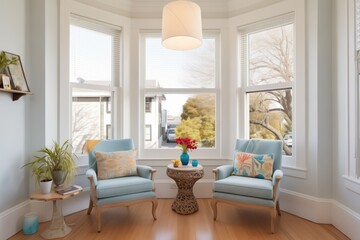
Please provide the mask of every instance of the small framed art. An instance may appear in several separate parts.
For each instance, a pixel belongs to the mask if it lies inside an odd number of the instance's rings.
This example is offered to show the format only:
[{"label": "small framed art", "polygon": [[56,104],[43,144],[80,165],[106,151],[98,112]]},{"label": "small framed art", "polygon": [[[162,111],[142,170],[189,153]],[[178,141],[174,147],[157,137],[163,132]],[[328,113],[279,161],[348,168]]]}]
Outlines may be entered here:
[{"label": "small framed art", "polygon": [[10,82],[10,78],[8,76],[4,75],[2,75],[2,79],[3,89],[5,89],[10,90],[11,88]]},{"label": "small framed art", "polygon": [[17,59],[17,63],[8,66],[8,71],[10,75],[12,86],[13,89],[26,92],[30,92],[24,72],[20,57],[21,56],[12,53],[6,52],[5,53],[7,58],[9,59],[13,58],[13,57]]}]

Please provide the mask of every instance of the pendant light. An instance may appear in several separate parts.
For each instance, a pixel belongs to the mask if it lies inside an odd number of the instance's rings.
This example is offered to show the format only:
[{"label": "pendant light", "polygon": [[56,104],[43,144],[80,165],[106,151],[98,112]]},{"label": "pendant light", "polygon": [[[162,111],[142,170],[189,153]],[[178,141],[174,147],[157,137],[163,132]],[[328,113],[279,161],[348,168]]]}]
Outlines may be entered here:
[{"label": "pendant light", "polygon": [[183,0],[178,0],[169,3],[165,5],[163,9],[162,22],[162,45],[167,48],[175,50],[188,50],[193,49],[199,47],[202,43],[202,29],[201,10],[199,6],[195,3],[191,1]]}]

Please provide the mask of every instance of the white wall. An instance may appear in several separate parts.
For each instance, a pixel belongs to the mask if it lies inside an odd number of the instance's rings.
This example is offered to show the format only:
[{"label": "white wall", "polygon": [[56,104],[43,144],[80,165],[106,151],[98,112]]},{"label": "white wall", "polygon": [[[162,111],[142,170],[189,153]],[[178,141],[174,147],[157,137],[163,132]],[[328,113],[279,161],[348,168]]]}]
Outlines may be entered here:
[{"label": "white wall", "polygon": [[[0,118],[0,149],[1,155],[0,160],[1,164],[0,171],[0,188],[3,192],[0,202],[0,213],[13,206],[20,203],[28,198],[28,171],[21,167],[26,161],[28,157],[26,150],[26,144],[27,130],[30,126],[28,117],[30,97],[25,95],[17,101],[12,101],[12,95],[0,92],[0,107],[1,111]],[[0,16],[0,51],[6,51],[20,55],[25,72],[28,77],[29,86],[32,90],[32,81],[29,77],[29,65],[28,44],[29,40],[28,23],[29,8],[27,0],[18,0],[14,1],[0,0],[0,5],[2,9]]]},{"label": "white wall", "polygon": [[[35,95],[31,96],[30,107],[31,111],[29,111],[30,126],[28,129],[27,147],[28,151],[31,155],[35,155],[37,150],[46,146],[51,146],[53,141],[57,141],[58,125],[58,106],[58,94],[58,87],[58,8],[56,0],[32,0],[30,6],[29,23],[30,21],[31,29],[29,36],[29,46],[28,51],[32,61],[29,62],[31,78],[33,80],[32,89]],[[34,189],[33,181],[30,181],[30,190]]]},{"label": "white wall", "polygon": [[3,11],[0,15],[0,49],[20,55],[24,69],[32,95],[24,96],[14,103],[10,94],[0,92],[0,106],[1,112],[0,123],[1,127],[0,142],[1,157],[0,180],[0,187],[3,192],[0,203],[0,239],[9,237],[21,228],[23,214],[30,210],[29,205],[29,192],[35,188],[35,184],[28,168],[20,168],[28,162],[37,149],[52,143],[57,137],[57,88],[58,77],[57,54],[57,20],[57,0],[50,0],[19,0],[13,1],[1,0],[0,5]]},{"label": "white wall", "polygon": [[[332,21],[333,29],[332,40],[333,38],[332,49],[333,49],[332,56],[332,75],[333,117],[333,166],[331,186],[332,186],[332,199],[349,209],[345,211],[340,211],[335,205],[332,215],[332,223],[342,231],[347,233],[348,236],[354,239],[358,239],[360,234],[360,230],[355,230],[360,228],[360,190],[360,181],[356,180],[348,181],[347,176],[351,175],[355,166],[352,162],[355,156],[352,151],[354,139],[357,134],[354,129],[355,116],[353,107],[356,100],[353,98],[354,86],[351,82],[355,77],[355,54],[353,53],[354,33],[353,24],[349,17],[353,14],[350,10],[349,6],[355,3],[351,0],[346,1],[340,0],[333,0],[333,17]],[[352,188],[346,188],[347,183],[351,183]],[[350,221],[343,220],[345,216],[349,216]]]},{"label": "white wall", "polygon": [[[349,147],[351,139],[349,136],[349,123],[354,119],[349,119],[350,111],[353,111],[349,107],[349,95],[352,90],[350,87],[350,82],[352,79],[352,73],[349,69],[349,63],[351,60],[348,54],[349,41],[348,24],[348,3],[353,2],[351,1],[334,0],[334,16],[333,23],[334,27],[333,40],[333,49],[336,49],[333,53],[333,93],[335,101],[334,104],[334,115],[333,113],[334,122],[333,126],[335,130],[333,142],[334,150],[332,185],[333,189],[333,198],[360,214],[360,195],[344,187],[345,180],[344,177],[350,173],[349,166],[350,168],[349,160],[354,157],[349,154]],[[357,185],[360,185],[359,180]]]},{"label": "white wall", "polygon": [[[0,171],[0,188],[2,191],[0,203],[0,239],[5,239],[18,231],[21,224],[21,217],[27,210],[27,202],[29,191],[28,184],[29,174],[28,170],[22,167],[27,161],[29,157],[27,149],[27,141],[28,133],[27,129],[31,126],[29,118],[31,96],[24,96],[16,101],[12,101],[12,95],[8,93],[0,93],[0,107],[1,111],[0,118],[0,149],[1,155],[0,160],[1,164]],[[29,1],[25,0],[18,0],[14,1],[0,0],[0,5],[2,9],[0,16],[0,51],[7,51],[19,55],[27,78],[30,90],[33,86],[30,71],[30,59],[28,50],[30,29],[29,20]],[[15,211],[9,210],[14,208],[12,207],[17,206]]]}]

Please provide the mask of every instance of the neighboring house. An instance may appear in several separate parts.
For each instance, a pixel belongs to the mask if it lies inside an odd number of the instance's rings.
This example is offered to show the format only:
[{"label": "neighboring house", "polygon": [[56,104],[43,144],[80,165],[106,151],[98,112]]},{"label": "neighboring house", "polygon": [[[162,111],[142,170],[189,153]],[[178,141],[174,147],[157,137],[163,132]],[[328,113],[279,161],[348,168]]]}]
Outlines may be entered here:
[{"label": "neighboring house", "polygon": [[160,147],[162,142],[165,128],[163,122],[167,120],[162,118],[164,117],[162,107],[162,101],[166,100],[165,96],[161,94],[162,95],[146,96],[145,99],[145,148],[156,148]]}]

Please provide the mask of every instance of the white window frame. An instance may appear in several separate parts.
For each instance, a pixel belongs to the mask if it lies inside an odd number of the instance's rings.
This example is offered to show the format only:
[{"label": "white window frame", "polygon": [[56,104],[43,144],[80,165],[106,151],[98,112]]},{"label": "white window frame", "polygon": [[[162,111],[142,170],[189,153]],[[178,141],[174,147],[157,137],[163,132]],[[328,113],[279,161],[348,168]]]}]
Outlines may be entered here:
[{"label": "white window frame", "polygon": [[[283,23],[294,23],[294,36],[295,50],[294,69],[295,67],[294,81],[290,83],[280,83],[264,86],[260,85],[256,86],[247,86],[247,79],[239,73],[238,92],[237,91],[239,105],[238,118],[240,123],[239,130],[239,136],[246,138],[248,138],[249,130],[249,113],[248,104],[246,98],[246,94],[251,92],[275,89],[292,89],[293,99],[293,109],[292,129],[293,139],[292,156],[283,155],[282,161],[283,169],[288,169],[284,172],[286,174],[302,178],[306,178],[306,131],[303,130],[306,129],[305,96],[305,38],[304,40],[305,32],[304,23],[300,13],[295,15],[294,11],[281,15],[275,16],[271,18],[256,21],[256,22],[240,26],[238,26],[238,60],[240,68],[244,70],[244,66],[240,66],[243,58],[241,48],[241,32],[253,32],[253,30],[265,30],[274,27],[283,25]],[[296,146],[301,146],[301,151],[300,149]]]},{"label": "white window frame", "polygon": [[347,0],[347,10],[348,18],[347,25],[348,55],[347,83],[347,91],[348,97],[347,101],[348,125],[349,130],[348,131],[347,139],[349,147],[347,148],[348,158],[346,162],[346,171],[343,176],[345,187],[355,193],[360,194],[360,128],[360,106],[359,102],[360,98],[360,86],[359,79],[360,68],[358,65],[360,62],[357,52],[360,47],[360,37],[359,35],[360,31],[356,31],[360,26],[357,26],[357,16],[360,10],[356,11],[356,0]]},{"label": "white window frame", "polygon": [[[71,139],[72,133],[72,89],[75,88],[79,88],[91,90],[98,90],[109,91],[111,94],[111,106],[112,122],[111,133],[114,139],[119,135],[120,130],[118,126],[118,120],[121,114],[121,109],[118,103],[121,98],[121,79],[122,67],[121,62],[122,58],[121,53],[123,52],[122,45],[122,28],[112,24],[86,17],[81,16],[77,14],[69,14],[69,20],[63,22],[66,22],[66,26],[60,26],[63,33],[61,48],[66,52],[60,54],[62,59],[61,64],[62,73],[61,76],[60,88],[62,93],[60,96],[60,112],[64,113],[60,120],[60,126],[59,131],[60,139]],[[112,61],[114,65],[112,76],[112,81],[110,86],[89,84],[85,83],[77,83],[69,81],[69,71],[70,73],[69,65],[70,33],[70,25],[74,24],[73,20],[74,18],[76,22],[85,22],[84,25],[75,24],[75,25],[86,28],[87,23],[91,26],[93,24],[98,25],[94,28],[97,29],[103,27],[105,32],[109,30],[118,32],[117,41],[118,49],[113,53],[118,55],[117,57],[113,57]],[[87,164],[88,159],[87,154],[78,154],[79,159],[78,164],[81,165]]]},{"label": "white window frame", "polygon": [[140,46],[139,50],[140,52],[139,95],[139,150],[139,157],[142,159],[171,159],[178,158],[181,153],[181,149],[177,147],[173,149],[144,149],[145,127],[145,108],[144,104],[146,95],[151,94],[200,94],[205,93],[214,94],[216,99],[215,104],[216,111],[215,128],[216,133],[215,140],[215,148],[199,148],[194,151],[190,152],[191,158],[206,159],[217,159],[220,157],[221,149],[221,130],[220,126],[221,118],[220,119],[221,114],[220,103],[221,99],[220,92],[220,60],[220,31],[214,30],[203,30],[203,36],[214,37],[216,46],[215,49],[215,59],[217,59],[215,66],[215,88],[145,88],[145,39],[148,37],[161,37],[161,31],[150,31],[142,30],[140,33]]},{"label": "white window frame", "polygon": [[349,134],[348,138],[349,144],[349,157],[346,177],[347,176],[360,182],[360,134],[360,103],[359,105],[360,95],[359,85],[360,77],[360,28],[360,1],[358,7],[355,0],[347,0],[348,8],[348,39],[349,43],[348,62],[348,94]]}]

